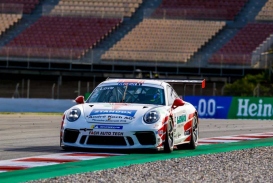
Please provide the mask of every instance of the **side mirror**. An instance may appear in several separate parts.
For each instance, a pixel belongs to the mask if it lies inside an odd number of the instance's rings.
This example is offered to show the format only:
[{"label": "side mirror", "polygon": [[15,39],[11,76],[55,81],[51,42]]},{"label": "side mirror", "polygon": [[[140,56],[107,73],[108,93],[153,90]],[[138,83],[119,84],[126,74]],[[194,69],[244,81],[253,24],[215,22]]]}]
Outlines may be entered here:
[{"label": "side mirror", "polygon": [[75,100],[76,103],[79,104],[83,104],[84,102],[84,96],[78,96]]},{"label": "side mirror", "polygon": [[180,106],[183,106],[185,104],[183,100],[179,98],[178,98],[174,100],[172,107],[174,109]]}]

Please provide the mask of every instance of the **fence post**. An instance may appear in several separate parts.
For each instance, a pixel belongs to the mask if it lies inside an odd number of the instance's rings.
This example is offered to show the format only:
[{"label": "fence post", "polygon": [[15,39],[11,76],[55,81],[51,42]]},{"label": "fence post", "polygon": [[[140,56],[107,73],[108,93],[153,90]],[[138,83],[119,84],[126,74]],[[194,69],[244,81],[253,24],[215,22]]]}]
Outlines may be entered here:
[{"label": "fence post", "polygon": [[224,90],[226,86],[226,83],[225,83],[221,90],[221,94],[223,97],[224,93]]},{"label": "fence post", "polygon": [[55,83],[54,83],[52,87],[52,99],[54,99],[54,95]]},{"label": "fence post", "polygon": [[22,83],[21,92],[21,96],[23,99],[24,91],[24,79],[22,79]]},{"label": "fence post", "polygon": [[214,81],[213,86],[213,96],[215,96],[217,92],[216,83]]},{"label": "fence post", "polygon": [[81,81],[78,81],[78,96],[79,96],[81,92],[80,93],[81,85]]},{"label": "fence post", "polygon": [[254,87],[253,94],[253,98],[256,94],[257,97],[259,97],[260,91],[260,84],[259,82],[255,88]]},{"label": "fence post", "polygon": [[193,87],[193,96],[195,96],[195,88],[196,84],[194,84]]},{"label": "fence post", "polygon": [[13,98],[20,98],[19,91],[18,92],[19,84],[18,82],[16,85],[16,86],[13,96]]},{"label": "fence post", "polygon": [[57,99],[59,99],[60,91],[60,87],[62,84],[62,75],[60,75],[58,79],[57,92]]},{"label": "fence post", "polygon": [[87,82],[87,93],[89,93],[89,82]]},{"label": "fence post", "polygon": [[96,76],[94,74],[93,79],[93,91],[95,88]]},{"label": "fence post", "polygon": [[28,78],[27,85],[27,98],[29,98],[30,88],[30,80]]}]

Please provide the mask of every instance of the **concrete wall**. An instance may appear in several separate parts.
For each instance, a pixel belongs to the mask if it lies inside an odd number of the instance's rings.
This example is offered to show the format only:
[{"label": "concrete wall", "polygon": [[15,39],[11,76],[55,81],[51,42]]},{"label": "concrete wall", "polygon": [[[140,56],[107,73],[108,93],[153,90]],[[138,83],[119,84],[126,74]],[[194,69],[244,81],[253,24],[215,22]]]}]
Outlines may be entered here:
[{"label": "concrete wall", "polygon": [[0,112],[60,112],[62,113],[69,108],[76,104],[74,100],[64,100],[44,99],[23,99],[5,98],[0,98]]}]

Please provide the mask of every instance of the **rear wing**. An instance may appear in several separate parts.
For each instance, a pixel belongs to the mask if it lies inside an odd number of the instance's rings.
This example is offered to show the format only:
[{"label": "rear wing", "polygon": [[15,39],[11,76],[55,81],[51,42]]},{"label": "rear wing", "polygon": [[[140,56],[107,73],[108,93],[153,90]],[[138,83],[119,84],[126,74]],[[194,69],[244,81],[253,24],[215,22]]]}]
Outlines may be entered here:
[{"label": "rear wing", "polygon": [[158,80],[166,82],[170,84],[177,84],[175,83],[179,84],[192,85],[201,85],[202,88],[205,88],[205,79],[201,80],[163,80],[165,79],[161,80],[159,78]]},{"label": "rear wing", "polygon": [[[199,80],[184,80],[168,79],[153,79],[155,78],[147,79],[148,78],[142,79],[142,78],[140,79],[128,79],[132,82],[139,82],[143,80],[155,80],[165,82],[171,84],[185,84],[185,86],[188,85],[201,85],[202,88],[205,88],[205,79]],[[107,78],[106,80],[118,79],[125,80],[124,78],[120,79],[122,78]]]}]

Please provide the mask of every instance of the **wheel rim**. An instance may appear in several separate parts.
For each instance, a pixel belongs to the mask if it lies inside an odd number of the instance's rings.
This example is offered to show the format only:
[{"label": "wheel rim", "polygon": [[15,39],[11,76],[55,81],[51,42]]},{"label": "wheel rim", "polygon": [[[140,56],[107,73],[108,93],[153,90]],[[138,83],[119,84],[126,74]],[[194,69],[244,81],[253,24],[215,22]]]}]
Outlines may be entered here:
[{"label": "wheel rim", "polygon": [[192,131],[193,137],[192,135],[193,139],[193,142],[196,143],[197,143],[198,139],[198,123],[196,118],[194,118],[193,123]]},{"label": "wheel rim", "polygon": [[168,143],[171,149],[172,147],[173,149],[173,128],[171,123],[167,124],[169,125],[168,136]]}]

